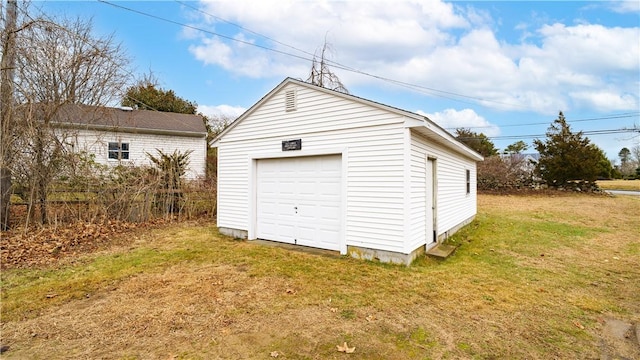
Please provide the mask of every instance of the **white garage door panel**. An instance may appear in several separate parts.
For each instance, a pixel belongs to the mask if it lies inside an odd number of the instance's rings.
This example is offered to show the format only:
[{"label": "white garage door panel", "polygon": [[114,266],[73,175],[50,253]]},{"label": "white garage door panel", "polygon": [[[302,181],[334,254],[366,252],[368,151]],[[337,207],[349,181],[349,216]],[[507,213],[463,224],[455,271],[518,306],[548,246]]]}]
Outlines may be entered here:
[{"label": "white garage door panel", "polygon": [[257,224],[256,233],[259,238],[333,250],[340,250],[341,208],[341,156],[337,155],[257,160]]}]

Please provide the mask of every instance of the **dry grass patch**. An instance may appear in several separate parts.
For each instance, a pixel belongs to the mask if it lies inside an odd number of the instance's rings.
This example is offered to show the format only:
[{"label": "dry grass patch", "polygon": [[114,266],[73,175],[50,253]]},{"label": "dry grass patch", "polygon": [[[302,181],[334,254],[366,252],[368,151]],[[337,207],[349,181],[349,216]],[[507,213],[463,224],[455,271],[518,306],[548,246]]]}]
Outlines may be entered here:
[{"label": "dry grass patch", "polygon": [[[213,226],[178,225],[169,229],[151,231],[130,247],[95,254],[55,268],[36,270],[9,270],[2,273],[2,343],[10,346],[5,358],[54,359],[132,359],[165,358],[198,359],[222,358],[266,359],[273,353],[284,359],[345,359],[504,358],[600,358],[603,319],[609,316],[640,323],[640,283],[638,231],[640,232],[639,199],[583,196],[532,197],[480,195],[478,219],[451,240],[461,246],[453,257],[443,262],[424,258],[409,268],[355,260],[344,257],[327,257],[239,241],[219,235]],[[335,346],[344,342],[357,348],[353,354],[338,353]],[[640,355],[636,348],[625,348],[617,354],[631,359]]]},{"label": "dry grass patch", "polygon": [[597,181],[598,186],[602,189],[607,190],[621,190],[636,191],[640,191],[640,178],[635,180],[603,180]]}]

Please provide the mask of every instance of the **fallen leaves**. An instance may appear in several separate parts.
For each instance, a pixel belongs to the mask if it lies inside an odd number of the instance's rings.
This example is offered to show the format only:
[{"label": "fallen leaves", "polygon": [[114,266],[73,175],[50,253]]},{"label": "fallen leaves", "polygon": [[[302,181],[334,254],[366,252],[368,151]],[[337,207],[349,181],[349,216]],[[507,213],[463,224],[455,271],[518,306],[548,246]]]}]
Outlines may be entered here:
[{"label": "fallen leaves", "polygon": [[0,246],[0,264],[2,268],[23,268],[51,264],[64,257],[76,255],[80,253],[89,253],[116,243],[121,243],[131,241],[131,237],[127,236],[137,230],[163,224],[161,220],[144,223],[133,223],[111,220],[88,222],[78,221],[74,223],[57,226],[38,227],[34,226],[27,229],[19,227],[9,231],[3,231],[1,235],[2,239]]},{"label": "fallen leaves", "polygon": [[347,342],[345,342],[341,345],[336,345],[338,353],[339,352],[343,352],[348,354],[353,353],[354,353],[356,348],[354,347],[348,347]]}]

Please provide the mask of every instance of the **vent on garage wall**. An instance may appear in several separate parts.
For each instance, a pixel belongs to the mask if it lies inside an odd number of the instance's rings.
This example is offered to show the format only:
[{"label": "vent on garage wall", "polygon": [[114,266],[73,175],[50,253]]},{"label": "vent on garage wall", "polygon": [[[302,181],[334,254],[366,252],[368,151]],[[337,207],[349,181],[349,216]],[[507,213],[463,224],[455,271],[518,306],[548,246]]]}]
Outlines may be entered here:
[{"label": "vent on garage wall", "polygon": [[285,94],[285,107],[287,112],[294,111],[297,109],[297,105],[296,92],[295,90],[287,90]]}]

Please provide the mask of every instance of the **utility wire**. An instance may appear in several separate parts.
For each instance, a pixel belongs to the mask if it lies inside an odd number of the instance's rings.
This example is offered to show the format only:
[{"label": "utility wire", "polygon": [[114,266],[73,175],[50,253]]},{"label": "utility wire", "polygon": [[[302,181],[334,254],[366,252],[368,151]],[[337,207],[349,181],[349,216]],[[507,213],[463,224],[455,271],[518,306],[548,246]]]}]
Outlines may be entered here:
[{"label": "utility wire", "polygon": [[[523,105],[503,102],[441,90],[424,86],[409,83],[373,74],[360,70],[329,60],[325,60],[335,68],[359,74],[390,83],[416,91],[436,96],[463,103],[474,104],[477,102],[488,102],[506,106],[527,109],[530,107]],[[313,56],[310,58],[243,40],[198,27],[144,12],[105,0],[97,0],[100,2],[118,8],[144,16],[201,32],[219,37],[246,45],[260,48],[269,51],[307,61],[313,61]],[[311,53],[294,47],[272,39],[264,35],[259,34],[254,31],[245,29],[250,32],[306,54],[311,55]],[[199,12],[217,19],[221,18],[198,9]],[[222,21],[237,27],[244,29],[244,28],[232,22],[222,19]],[[465,101],[464,99],[475,100],[476,102]]]},{"label": "utility wire", "polygon": [[[624,133],[640,133],[640,129],[638,128],[628,129],[630,128],[622,128],[620,129],[605,129],[599,130],[581,131],[582,135],[589,136],[606,135]],[[537,138],[542,138],[548,136],[545,134],[532,134],[530,135],[516,135],[494,136],[487,136],[488,139],[495,140],[520,139]],[[477,139],[475,138],[463,138],[468,140],[471,139]],[[462,137],[458,139],[463,139]]]},{"label": "utility wire", "polygon": [[[179,0],[174,0],[175,2],[218,20],[268,40],[313,57],[309,58],[243,40],[183,23],[117,4],[104,0],[97,1],[125,10],[145,16],[202,32],[247,45],[256,47],[283,55],[292,57],[308,61],[313,61],[315,55],[309,52],[277,40],[210,13]],[[513,107],[527,109],[530,107],[520,104],[514,104],[451,92],[414,84],[393,79],[373,74],[338,63],[329,59],[324,60],[336,68],[370,77],[423,93],[444,98],[455,101],[464,103],[473,104],[477,102],[488,102]],[[461,99],[475,100],[476,102],[470,102]],[[507,126],[523,126],[522,124]]]},{"label": "utility wire", "polygon": [[[583,119],[570,120],[566,120],[566,122],[571,123],[578,122],[597,121],[614,119],[640,117],[640,112],[636,112],[634,113],[630,113],[614,114],[609,116],[589,118]],[[538,122],[536,123],[514,124],[499,125],[499,127],[515,127],[539,125],[544,125],[551,124],[548,122]],[[475,126],[465,127],[470,129],[493,128],[498,127],[497,125],[492,126],[491,125],[487,126]],[[460,127],[448,127],[444,129],[450,130],[454,130]]]},{"label": "utility wire", "polygon": [[[55,21],[43,11],[41,7],[36,7],[40,14],[39,16],[45,19],[45,21],[54,26],[58,27],[77,39],[78,39],[91,47],[95,50],[100,50],[94,43],[92,39],[82,36],[77,33],[70,31],[64,27],[58,25],[56,21]],[[143,105],[149,110],[157,112],[159,116],[170,118],[173,121],[178,121],[185,124],[184,120],[177,119],[168,112],[160,111],[152,106],[147,104],[143,101],[132,97],[123,92],[122,96],[139,103]],[[106,58],[118,67],[127,75],[134,79],[135,79],[135,74],[110,57]],[[18,9],[25,17],[30,18],[33,22],[37,21],[26,10]],[[193,115],[199,115],[198,113]]]},{"label": "utility wire", "polygon": [[173,0],[177,3],[194,10],[219,21],[231,25],[244,31],[248,32],[265,39],[281,45],[311,56],[315,56],[316,55],[307,51],[282,42],[252,30],[235,23],[212,14],[205,11],[201,9],[186,2],[178,0]]},{"label": "utility wire", "polygon": [[204,29],[191,25],[144,12],[111,2],[103,0],[97,0],[99,2],[118,8],[151,18],[194,30],[202,32],[229,40],[241,43],[245,45],[257,47],[266,50],[278,53],[283,55],[290,56],[307,61],[311,61],[312,59],[278,50],[269,47],[246,41],[212,31]]},{"label": "utility wire", "polygon": [[[97,1],[128,11],[152,18],[199,31],[212,35],[220,37],[284,55],[293,57],[307,61],[311,61],[314,59],[289,53],[235,38],[197,27],[143,12],[138,10],[133,9],[104,0]],[[422,89],[482,101],[498,102],[425,87],[378,76],[347,67],[335,62],[331,62],[337,67],[341,69],[358,73],[417,90]],[[180,1],[176,0],[176,2],[198,11],[206,15],[211,16],[219,20],[285,46],[312,56],[313,54],[278,41],[241,26],[195,8]],[[631,112],[602,117],[571,120],[567,120],[567,122],[574,122],[591,121],[633,117],[638,116],[640,112]],[[583,131],[583,135],[598,135],[631,132],[640,132],[638,128],[632,129],[615,129],[603,130]],[[505,136],[487,137],[491,139],[511,139],[543,137],[547,135],[515,135],[513,136]],[[547,124],[547,122],[541,123],[518,124],[502,125],[499,127],[517,126],[540,125]],[[142,104],[153,110],[163,113],[139,100],[129,97],[129,98]],[[94,46],[89,39],[83,38],[79,39],[93,46]],[[120,67],[129,75],[134,77],[133,73],[127,69]],[[39,10],[43,16],[53,22],[40,8]],[[502,103],[500,104],[513,106],[515,104],[508,104]],[[461,101],[463,100],[451,98],[451,100]],[[27,17],[31,18],[29,15],[23,12]],[[484,128],[482,127],[471,127],[474,128]]]}]

